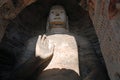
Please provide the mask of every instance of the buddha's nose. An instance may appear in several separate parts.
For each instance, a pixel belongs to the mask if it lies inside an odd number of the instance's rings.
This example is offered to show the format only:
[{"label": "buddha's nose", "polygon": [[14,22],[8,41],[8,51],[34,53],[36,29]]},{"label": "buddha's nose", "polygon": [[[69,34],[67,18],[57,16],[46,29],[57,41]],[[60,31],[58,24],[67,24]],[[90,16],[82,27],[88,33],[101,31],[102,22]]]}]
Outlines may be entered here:
[{"label": "buddha's nose", "polygon": [[57,13],[56,16],[59,16],[61,14]]}]

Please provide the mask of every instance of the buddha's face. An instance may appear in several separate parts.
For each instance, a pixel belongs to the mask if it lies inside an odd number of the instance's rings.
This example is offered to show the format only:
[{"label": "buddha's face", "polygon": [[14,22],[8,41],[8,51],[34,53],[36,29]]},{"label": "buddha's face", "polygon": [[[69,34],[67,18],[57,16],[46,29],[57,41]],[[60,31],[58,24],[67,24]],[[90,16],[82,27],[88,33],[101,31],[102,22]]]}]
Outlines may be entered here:
[{"label": "buddha's face", "polygon": [[62,6],[55,6],[51,8],[49,16],[49,22],[51,27],[65,27],[66,21],[66,13]]}]

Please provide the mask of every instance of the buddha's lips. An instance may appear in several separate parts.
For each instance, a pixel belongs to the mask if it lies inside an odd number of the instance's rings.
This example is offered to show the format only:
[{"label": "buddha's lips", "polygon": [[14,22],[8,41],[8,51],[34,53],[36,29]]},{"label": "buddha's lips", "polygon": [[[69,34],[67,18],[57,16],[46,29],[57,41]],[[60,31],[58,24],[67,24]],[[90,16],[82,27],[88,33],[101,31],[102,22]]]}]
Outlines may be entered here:
[{"label": "buddha's lips", "polygon": [[53,26],[50,28],[65,28],[66,30],[66,27],[62,26]]},{"label": "buddha's lips", "polygon": [[58,24],[62,25],[60,24],[65,24],[65,22],[57,21],[53,21],[55,22],[50,22],[50,24],[56,25],[54,24],[60,25]]}]

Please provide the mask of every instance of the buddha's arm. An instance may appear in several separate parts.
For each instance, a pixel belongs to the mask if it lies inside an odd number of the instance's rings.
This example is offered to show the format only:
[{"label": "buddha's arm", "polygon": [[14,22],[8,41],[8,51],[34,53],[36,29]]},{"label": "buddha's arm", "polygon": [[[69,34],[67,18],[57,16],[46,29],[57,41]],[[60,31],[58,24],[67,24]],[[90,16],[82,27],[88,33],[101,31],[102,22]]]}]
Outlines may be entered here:
[{"label": "buddha's arm", "polygon": [[25,80],[29,78],[38,72],[39,72],[39,75],[41,73],[44,68],[48,65],[52,57],[51,55],[49,58],[44,59],[40,59],[40,57],[33,57],[29,59],[24,63],[20,66],[14,69],[13,73],[12,74],[13,79],[14,79],[17,80],[15,79],[20,80],[18,79],[22,80]]},{"label": "buddha's arm", "polygon": [[[22,59],[25,60],[24,63],[23,63],[19,66],[16,68],[15,69],[13,73],[14,77],[17,79],[23,79],[23,80],[27,78],[33,74],[38,68],[40,72],[41,71],[47,66],[51,59],[53,55],[53,47],[49,49],[48,47],[49,45],[47,42],[46,36],[45,35],[43,36],[38,38],[38,40],[36,44],[37,46],[34,48],[39,48],[35,51],[35,55],[32,51],[30,51],[30,47],[27,52],[32,53],[30,54],[34,54],[34,56],[33,56],[26,60],[24,59],[25,58],[27,58],[27,56],[22,56],[25,57]],[[32,45],[28,44],[30,45],[28,46],[33,46],[33,43]]]},{"label": "buddha's arm", "polygon": [[27,78],[31,75],[32,75],[32,74],[40,65],[40,58],[36,57],[38,58],[32,57],[34,58],[31,58],[21,65],[19,67],[15,68],[14,72],[12,73],[14,74],[12,74],[15,79],[23,79],[23,80]]}]

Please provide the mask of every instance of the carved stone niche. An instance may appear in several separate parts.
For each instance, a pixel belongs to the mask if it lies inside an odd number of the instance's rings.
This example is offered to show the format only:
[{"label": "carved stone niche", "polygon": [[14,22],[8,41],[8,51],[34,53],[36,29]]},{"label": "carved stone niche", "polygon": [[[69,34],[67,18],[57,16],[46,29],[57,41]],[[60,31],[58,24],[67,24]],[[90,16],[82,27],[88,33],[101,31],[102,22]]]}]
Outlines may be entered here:
[{"label": "carved stone niche", "polygon": [[110,0],[109,7],[109,19],[111,19],[117,14],[120,9],[120,0]]}]

